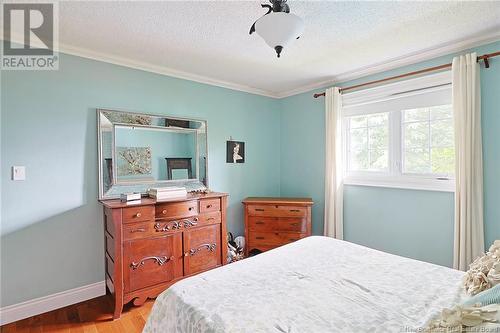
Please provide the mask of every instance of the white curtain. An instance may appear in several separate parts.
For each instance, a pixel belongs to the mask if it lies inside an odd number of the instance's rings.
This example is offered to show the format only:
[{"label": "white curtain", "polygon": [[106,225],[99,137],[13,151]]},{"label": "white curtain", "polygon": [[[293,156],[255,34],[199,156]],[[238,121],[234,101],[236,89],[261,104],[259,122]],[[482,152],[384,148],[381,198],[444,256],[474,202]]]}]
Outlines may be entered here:
[{"label": "white curtain", "polygon": [[452,64],[452,89],[455,126],[456,174],[455,213],[454,248],[454,269],[467,270],[470,263],[484,252],[483,209],[483,177],[481,121],[481,98],[480,89],[479,66],[476,53],[459,56],[454,58]]},{"label": "white curtain", "polygon": [[343,239],[343,211],[342,154],[341,135],[342,131],[341,110],[341,95],[337,87],[326,89],[325,101],[326,139],[326,143],[325,147],[326,151],[325,178],[325,203],[324,226],[324,232],[325,236],[333,237],[339,239]]}]

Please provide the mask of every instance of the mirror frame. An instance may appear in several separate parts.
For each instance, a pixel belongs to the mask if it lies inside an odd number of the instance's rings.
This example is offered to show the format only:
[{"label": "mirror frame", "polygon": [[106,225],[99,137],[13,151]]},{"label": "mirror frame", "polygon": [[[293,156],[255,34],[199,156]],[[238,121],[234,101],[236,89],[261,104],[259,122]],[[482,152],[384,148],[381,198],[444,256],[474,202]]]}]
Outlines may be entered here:
[{"label": "mirror frame", "polygon": [[[144,196],[149,187],[161,186],[165,187],[170,186],[182,186],[187,188],[188,192],[191,191],[205,190],[208,186],[208,125],[206,120],[165,115],[141,113],[104,108],[98,108],[96,111],[97,117],[98,151],[98,199],[103,200],[119,198],[122,193],[127,193],[131,192],[131,187],[136,187],[134,192],[139,192]],[[116,163],[112,163],[113,173],[112,186],[105,190],[104,178],[103,147],[101,115],[107,112],[112,112],[116,114],[120,114],[132,116],[142,116],[185,121],[199,122],[204,124],[205,134],[206,138],[204,146],[206,152],[205,165],[205,182],[203,183],[199,178],[200,161],[199,157],[200,145],[198,135],[195,137],[197,157],[196,168],[198,178],[177,180],[166,180],[119,182],[115,182],[116,175]],[[113,134],[112,143],[112,160],[115,161],[115,137],[114,132],[116,126],[121,126],[164,129],[169,128],[153,125],[146,125],[139,123],[128,122],[121,123],[110,121],[112,126],[111,130]],[[108,194],[110,190],[117,187],[124,190],[116,193]],[[194,133],[198,134],[197,129],[191,129]],[[171,129],[175,132],[175,127]]]}]

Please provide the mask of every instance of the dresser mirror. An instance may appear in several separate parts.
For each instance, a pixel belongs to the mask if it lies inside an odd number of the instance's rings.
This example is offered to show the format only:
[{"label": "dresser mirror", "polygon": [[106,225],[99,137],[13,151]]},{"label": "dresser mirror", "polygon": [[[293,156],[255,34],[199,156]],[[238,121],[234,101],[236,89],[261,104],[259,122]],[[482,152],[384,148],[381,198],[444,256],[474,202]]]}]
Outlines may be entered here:
[{"label": "dresser mirror", "polygon": [[99,171],[99,199],[109,199],[119,197],[121,193],[139,192],[145,194],[149,188],[167,186],[185,186],[188,191],[204,189],[207,184],[207,121],[118,111],[103,109],[97,109],[98,129]]}]

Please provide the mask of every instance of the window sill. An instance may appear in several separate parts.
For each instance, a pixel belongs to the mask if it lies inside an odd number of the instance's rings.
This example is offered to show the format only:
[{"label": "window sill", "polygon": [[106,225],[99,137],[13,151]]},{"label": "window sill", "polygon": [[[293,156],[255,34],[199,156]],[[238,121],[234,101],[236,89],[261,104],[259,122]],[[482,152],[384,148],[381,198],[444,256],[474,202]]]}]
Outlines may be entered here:
[{"label": "window sill", "polygon": [[344,178],[343,185],[350,185],[379,187],[403,189],[448,192],[455,192],[455,180],[441,180],[433,178],[407,177],[371,177],[367,178],[363,177],[348,176]]}]

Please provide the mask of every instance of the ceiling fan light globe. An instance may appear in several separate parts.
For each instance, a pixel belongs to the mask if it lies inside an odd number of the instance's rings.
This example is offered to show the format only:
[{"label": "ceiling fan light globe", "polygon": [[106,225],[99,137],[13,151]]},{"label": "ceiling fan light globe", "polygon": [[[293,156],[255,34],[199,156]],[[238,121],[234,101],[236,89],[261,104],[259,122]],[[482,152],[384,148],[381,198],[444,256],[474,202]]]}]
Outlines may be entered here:
[{"label": "ceiling fan light globe", "polygon": [[281,12],[271,12],[271,13],[260,18],[255,24],[255,30],[259,36],[261,36],[270,47],[274,49],[278,46],[283,48],[302,34],[304,29],[304,23],[302,19],[294,14]]}]

